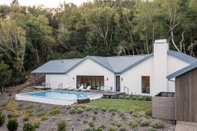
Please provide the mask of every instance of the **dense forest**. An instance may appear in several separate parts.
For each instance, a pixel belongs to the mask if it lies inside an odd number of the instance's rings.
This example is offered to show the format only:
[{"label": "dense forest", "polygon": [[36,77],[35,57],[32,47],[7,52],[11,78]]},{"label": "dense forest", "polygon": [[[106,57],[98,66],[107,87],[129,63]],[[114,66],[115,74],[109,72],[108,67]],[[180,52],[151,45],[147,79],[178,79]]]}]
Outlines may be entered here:
[{"label": "dense forest", "polygon": [[93,2],[86,2],[79,6],[72,3],[61,3],[58,8],[46,8],[42,5],[29,7],[20,5],[20,0],[13,0],[13,2],[8,5],[0,5],[0,86],[3,86],[11,84],[17,84],[23,82],[27,73],[33,69],[52,59],[60,59],[86,57],[86,55],[103,56],[128,55],[147,54],[152,53],[154,40],[166,38],[169,42],[170,49],[173,50],[180,51],[195,57],[197,56],[197,0],[155,0],[151,1],[145,0],[93,0]]}]

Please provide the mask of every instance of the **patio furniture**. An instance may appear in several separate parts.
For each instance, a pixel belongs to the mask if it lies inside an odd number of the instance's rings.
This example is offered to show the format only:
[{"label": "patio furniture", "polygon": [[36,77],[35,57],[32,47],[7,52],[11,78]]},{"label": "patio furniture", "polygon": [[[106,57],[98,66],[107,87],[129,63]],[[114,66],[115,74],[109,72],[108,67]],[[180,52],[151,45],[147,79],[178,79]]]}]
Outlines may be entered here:
[{"label": "patio furniture", "polygon": [[62,88],[62,90],[66,90],[70,87],[69,86],[68,84],[67,86]]},{"label": "patio furniture", "polygon": [[76,88],[75,84],[73,87],[70,87],[66,90],[68,91],[72,91],[73,89],[73,92]]},{"label": "patio furniture", "polygon": [[90,90],[91,86],[89,86],[85,89],[80,90],[83,91],[84,91],[84,92],[92,90],[91,89]]},{"label": "patio furniture", "polygon": [[84,86],[80,86],[77,90],[77,88],[73,90],[76,91],[82,91],[84,88]]}]

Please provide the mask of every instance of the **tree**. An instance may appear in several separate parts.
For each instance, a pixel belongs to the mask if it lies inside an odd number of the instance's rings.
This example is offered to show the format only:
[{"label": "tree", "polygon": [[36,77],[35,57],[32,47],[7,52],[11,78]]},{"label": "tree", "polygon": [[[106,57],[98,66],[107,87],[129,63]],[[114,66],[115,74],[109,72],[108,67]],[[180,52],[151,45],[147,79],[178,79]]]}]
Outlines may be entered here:
[{"label": "tree", "polygon": [[23,66],[26,44],[26,34],[25,30],[18,26],[16,21],[12,20],[0,20],[0,50],[2,50],[5,55],[9,60],[12,64],[15,69],[16,69],[18,78],[19,80],[22,74],[23,75],[25,73],[24,66]]},{"label": "tree", "polygon": [[12,72],[9,68],[9,66],[2,61],[0,63],[0,73],[1,71],[0,76],[0,86],[2,90],[1,90],[3,94],[3,86],[9,83],[12,76]]}]

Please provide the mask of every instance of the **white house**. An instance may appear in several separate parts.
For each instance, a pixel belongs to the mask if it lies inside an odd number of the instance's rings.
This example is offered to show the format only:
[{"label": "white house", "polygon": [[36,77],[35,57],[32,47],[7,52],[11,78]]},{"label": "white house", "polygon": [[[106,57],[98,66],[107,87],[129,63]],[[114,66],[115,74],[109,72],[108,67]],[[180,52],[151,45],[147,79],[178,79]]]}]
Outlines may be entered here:
[{"label": "white house", "polygon": [[169,45],[166,39],[162,39],[160,40],[155,40],[154,47],[154,52],[151,54],[140,55],[118,56],[109,57],[89,56],[79,59],[72,59],[52,60],[46,63],[38,68],[31,73],[34,74],[46,74],[45,78],[45,82],[50,84],[51,88],[54,89],[61,85],[62,86],[71,85],[69,86],[77,85],[78,87],[82,84],[85,86],[91,85],[93,89],[99,89],[103,86],[107,86],[111,87],[116,91],[125,92],[129,94],[154,95],[160,92],[174,92],[175,88],[174,82],[167,81],[166,76],[172,73],[197,61],[197,59],[180,52],[169,50]]}]

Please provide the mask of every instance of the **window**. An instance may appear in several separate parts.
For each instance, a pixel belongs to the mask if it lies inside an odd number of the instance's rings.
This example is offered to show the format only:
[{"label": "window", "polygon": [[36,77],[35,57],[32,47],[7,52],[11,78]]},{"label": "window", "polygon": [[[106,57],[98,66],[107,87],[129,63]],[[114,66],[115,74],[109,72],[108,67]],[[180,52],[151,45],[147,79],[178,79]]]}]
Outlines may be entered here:
[{"label": "window", "polygon": [[142,93],[150,93],[150,76],[142,76],[142,80],[141,78],[142,82],[141,86],[142,84]]}]

